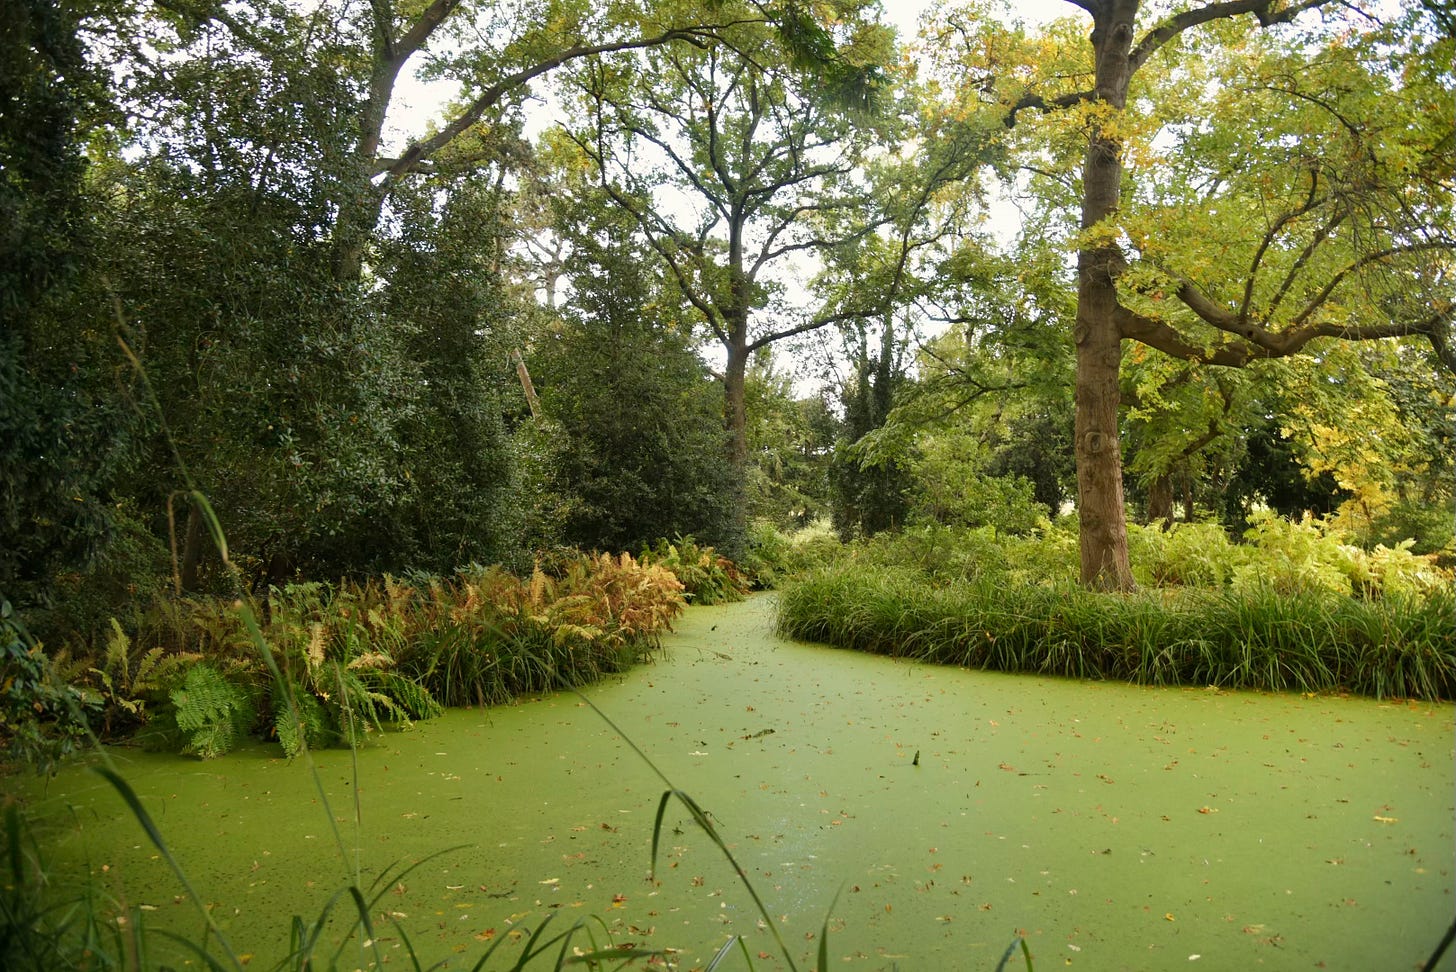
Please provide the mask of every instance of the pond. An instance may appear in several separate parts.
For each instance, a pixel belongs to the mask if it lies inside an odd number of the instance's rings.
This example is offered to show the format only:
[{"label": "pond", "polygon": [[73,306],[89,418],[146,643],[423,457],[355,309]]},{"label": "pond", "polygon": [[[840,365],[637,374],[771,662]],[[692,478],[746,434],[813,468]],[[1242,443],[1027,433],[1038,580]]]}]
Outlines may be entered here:
[{"label": "pond", "polygon": [[[991,970],[1016,934],[1027,936],[1039,968],[1418,969],[1451,921],[1456,773],[1452,706],[1079,682],[930,667],[783,641],[773,636],[771,598],[689,611],[655,662],[585,693],[675,784],[709,810],[803,967],[811,967],[825,925],[834,968]],[[490,943],[557,915],[556,924],[598,915],[619,942],[680,949],[680,968],[701,967],[730,933],[745,934],[757,968],[785,968],[731,867],[676,803],[668,809],[656,884],[647,880],[653,820],[664,784],[618,733],[577,696],[567,693],[494,710],[457,710],[359,750],[315,753],[316,770],[261,743],[212,762],[114,748],[111,752],[239,953],[268,968],[287,951],[290,916],[315,917],[358,868],[366,885],[387,874],[379,911],[396,915],[422,959],[468,968]],[[199,934],[197,914],[114,790],[77,765],[46,785],[21,780],[59,883],[73,887],[83,869],[154,927]],[[408,966],[398,934],[384,925],[378,937],[392,967]],[[325,793],[345,848],[343,857],[319,792]],[[398,869],[439,852],[400,879]]]}]

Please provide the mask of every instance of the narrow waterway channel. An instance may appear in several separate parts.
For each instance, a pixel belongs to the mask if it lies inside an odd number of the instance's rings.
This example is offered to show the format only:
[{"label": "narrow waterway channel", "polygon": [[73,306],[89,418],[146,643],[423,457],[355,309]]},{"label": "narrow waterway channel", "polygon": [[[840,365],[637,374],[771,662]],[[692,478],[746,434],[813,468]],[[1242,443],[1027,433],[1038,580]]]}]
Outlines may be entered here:
[{"label": "narrow waterway channel", "polygon": [[[1452,705],[1137,687],[927,667],[782,641],[773,636],[771,597],[740,604],[690,610],[655,662],[585,693],[663,772],[709,811],[774,916],[800,967],[811,967],[827,917],[831,966],[851,969],[990,970],[1016,933],[1028,937],[1039,969],[1417,969],[1451,921],[1456,773]],[[396,914],[422,960],[468,969],[490,943],[555,915],[558,925],[598,915],[617,941],[680,949],[679,968],[701,967],[730,933],[746,934],[756,969],[786,968],[729,865],[676,804],[669,808],[656,884],[646,880],[654,815],[664,785],[627,743],[575,695],[565,694],[498,709],[455,711],[359,750],[315,753],[315,766],[346,846],[344,861],[309,767],[261,743],[212,762],[114,749],[113,754],[237,949],[265,969],[286,953],[291,916],[315,917],[359,866],[365,884],[434,852],[444,852],[394,881],[376,910]],[[157,854],[107,783],[75,766],[44,787],[29,784],[29,806],[62,887],[87,869],[122,904],[142,906],[149,926],[195,934],[201,925]],[[383,925],[378,936],[391,967],[407,967],[397,934]]]}]

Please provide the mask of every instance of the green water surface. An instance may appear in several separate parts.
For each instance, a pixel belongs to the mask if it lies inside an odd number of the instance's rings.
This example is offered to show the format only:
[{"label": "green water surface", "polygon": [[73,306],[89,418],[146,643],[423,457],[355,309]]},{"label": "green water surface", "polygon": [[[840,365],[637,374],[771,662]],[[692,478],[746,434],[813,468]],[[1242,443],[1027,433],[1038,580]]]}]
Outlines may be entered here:
[{"label": "green water surface", "polygon": [[[770,597],[689,611],[655,662],[585,692],[675,783],[711,812],[804,968],[811,966],[827,918],[831,966],[844,969],[991,970],[1016,933],[1028,937],[1039,969],[1418,969],[1453,918],[1453,706],[1076,682],[922,666],[782,641],[773,635]],[[119,748],[110,751],[238,951],[266,969],[287,951],[290,916],[314,917],[358,869],[366,886],[389,868],[458,846],[391,883],[377,910],[399,920],[422,960],[467,969],[488,945],[558,914],[557,923],[599,916],[618,941],[678,949],[678,968],[699,968],[731,932],[746,935],[757,969],[786,968],[730,866],[676,805],[669,809],[656,883],[647,879],[653,818],[664,785],[620,737],[574,694],[489,710],[457,710],[359,750],[314,753],[316,771],[261,742],[212,762]],[[153,846],[106,782],[77,765],[44,786],[19,779],[61,892],[89,873],[123,906],[141,906],[146,925],[197,935],[202,924]],[[383,921],[378,938],[389,967],[408,967],[400,936]],[[343,856],[318,791],[322,787],[343,838]],[[353,947],[343,965],[366,966],[371,958]]]}]

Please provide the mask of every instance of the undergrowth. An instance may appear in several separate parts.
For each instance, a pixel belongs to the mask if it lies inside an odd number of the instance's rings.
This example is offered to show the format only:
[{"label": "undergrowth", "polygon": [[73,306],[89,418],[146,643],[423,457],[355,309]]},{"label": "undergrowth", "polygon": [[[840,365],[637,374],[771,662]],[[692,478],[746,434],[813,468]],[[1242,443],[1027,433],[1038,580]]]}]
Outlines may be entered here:
[{"label": "undergrowth", "polygon": [[965,667],[1166,685],[1181,684],[1307,692],[1339,690],[1374,696],[1436,700],[1456,696],[1456,597],[1449,586],[1427,592],[1361,599],[1316,589],[1283,592],[1271,586],[1146,592],[1129,595],[1102,594],[1074,587],[999,583],[992,579],[944,584],[929,583],[921,570],[889,567],[868,571],[851,563],[823,570],[786,588],[779,597],[779,630],[787,636],[842,647]]},{"label": "undergrowth", "polygon": [[730,560],[720,555],[710,546],[699,546],[693,538],[681,536],[672,541],[661,539],[654,545],[643,550],[640,556],[642,563],[662,567],[670,571],[682,584],[685,595],[693,604],[710,605],[739,601],[752,589],[748,577]]},{"label": "undergrowth", "polygon": [[[97,726],[109,739],[133,734],[146,745],[212,757],[226,752],[251,733],[275,739],[290,757],[307,745],[356,744],[385,726],[435,716],[446,706],[495,705],[528,695],[586,684],[642,660],[685,607],[684,587],[668,567],[638,562],[631,556],[573,554],[521,578],[499,567],[466,566],[451,576],[424,575],[334,584],[302,583],[272,589],[257,611],[263,636],[275,652],[280,681],[274,679],[256,649],[237,600],[167,597],[150,602],[125,624],[113,618],[105,647],[65,646],[53,653],[8,637],[13,663],[32,674],[6,687],[52,704],[68,691],[101,714]],[[40,742],[23,735],[31,721],[0,721],[0,738],[40,755]],[[45,726],[64,726],[59,708]]]}]

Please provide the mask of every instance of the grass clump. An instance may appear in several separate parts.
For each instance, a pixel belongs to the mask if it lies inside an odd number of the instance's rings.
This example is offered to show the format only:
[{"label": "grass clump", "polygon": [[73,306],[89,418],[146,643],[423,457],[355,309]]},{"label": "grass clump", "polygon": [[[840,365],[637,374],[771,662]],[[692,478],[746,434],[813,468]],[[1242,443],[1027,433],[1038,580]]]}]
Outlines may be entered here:
[{"label": "grass clump", "polygon": [[1381,697],[1436,699],[1456,697],[1456,632],[1451,624],[1456,598],[1448,586],[1420,596],[1396,595],[1363,600],[1313,588],[1289,593],[1271,586],[1146,592],[1130,595],[1101,594],[1076,587],[997,583],[993,578],[945,584],[928,583],[922,571],[903,568],[863,569],[851,563],[818,572],[785,589],[779,598],[779,630],[787,636],[927,662],[975,668],[1165,685],[1182,684],[1305,692],[1340,690]]}]

